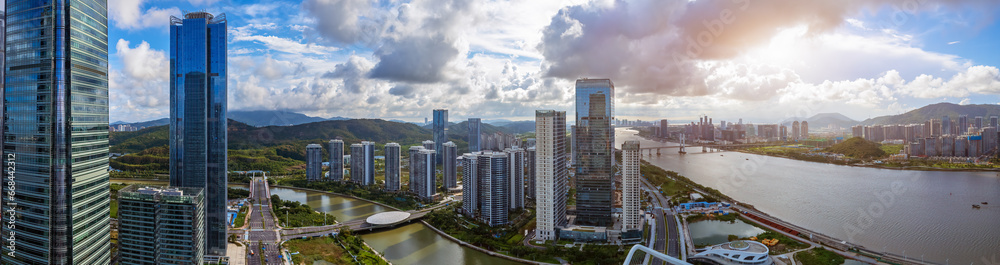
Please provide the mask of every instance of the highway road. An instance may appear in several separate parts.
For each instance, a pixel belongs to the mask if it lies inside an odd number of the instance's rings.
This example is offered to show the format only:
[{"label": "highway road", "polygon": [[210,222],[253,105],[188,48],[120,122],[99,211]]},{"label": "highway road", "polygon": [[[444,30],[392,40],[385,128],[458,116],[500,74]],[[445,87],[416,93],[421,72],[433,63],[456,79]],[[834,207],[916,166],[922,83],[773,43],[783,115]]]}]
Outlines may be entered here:
[{"label": "highway road", "polygon": [[[656,230],[653,249],[666,254],[670,256],[680,258],[680,249],[679,232],[676,221],[674,217],[674,213],[670,210],[668,201],[663,195],[659,193],[659,189],[654,186],[650,183],[645,178],[641,178],[642,183],[653,195],[653,200],[650,202],[654,205],[653,213],[656,220]],[[664,264],[661,260],[655,259],[650,264]]]}]

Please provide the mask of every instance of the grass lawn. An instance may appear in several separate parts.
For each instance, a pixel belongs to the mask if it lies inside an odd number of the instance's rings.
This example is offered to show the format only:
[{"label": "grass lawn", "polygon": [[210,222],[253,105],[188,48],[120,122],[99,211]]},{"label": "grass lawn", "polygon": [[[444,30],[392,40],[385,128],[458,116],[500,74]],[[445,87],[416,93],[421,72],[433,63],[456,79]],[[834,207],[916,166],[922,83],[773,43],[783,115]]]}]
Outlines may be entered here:
[{"label": "grass lawn", "polygon": [[111,200],[110,211],[110,217],[113,218],[117,218],[118,206],[118,201],[116,200]]},{"label": "grass lawn", "polygon": [[290,255],[294,264],[312,264],[316,261],[321,260],[335,264],[353,264],[353,260],[333,238],[324,236],[324,237],[305,239],[296,239],[288,241],[284,245],[289,251],[289,253],[300,253],[295,255]]},{"label": "grass lawn", "polygon": [[826,250],[822,248],[816,248],[808,251],[803,251],[795,254],[794,258],[800,263],[806,265],[836,265],[845,263],[845,258],[833,252]]},{"label": "grass lawn", "polygon": [[234,227],[242,227],[244,224],[246,215],[247,215],[248,210],[248,206],[242,206],[240,210],[234,221]]},{"label": "grass lawn", "polygon": [[886,145],[881,145],[881,149],[886,152],[886,154],[892,155],[893,154],[899,154],[902,149],[903,149],[903,145],[894,145],[884,144]]}]

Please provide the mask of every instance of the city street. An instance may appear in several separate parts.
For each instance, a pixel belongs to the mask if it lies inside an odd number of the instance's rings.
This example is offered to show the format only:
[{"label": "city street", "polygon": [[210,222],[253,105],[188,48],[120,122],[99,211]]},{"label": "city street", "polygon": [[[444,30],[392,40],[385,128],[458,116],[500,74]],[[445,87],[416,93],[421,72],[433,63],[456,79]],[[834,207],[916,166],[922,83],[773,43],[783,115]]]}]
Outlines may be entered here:
[{"label": "city street", "polygon": [[[653,249],[664,253],[670,256],[680,258],[679,232],[677,228],[677,224],[672,211],[670,212],[668,200],[659,192],[660,191],[644,178],[640,178],[643,184],[652,194],[653,214],[656,220],[656,229]],[[662,264],[662,261],[655,259],[651,264]]]},{"label": "city street", "polygon": [[249,225],[247,235],[250,248],[255,254],[247,257],[247,264],[253,265],[272,264],[285,264],[282,260],[280,248],[277,244],[280,238],[278,228],[274,222],[274,216],[271,209],[270,202],[270,197],[266,182],[260,177],[256,177],[251,182],[251,197],[253,201],[254,212],[249,216]]}]

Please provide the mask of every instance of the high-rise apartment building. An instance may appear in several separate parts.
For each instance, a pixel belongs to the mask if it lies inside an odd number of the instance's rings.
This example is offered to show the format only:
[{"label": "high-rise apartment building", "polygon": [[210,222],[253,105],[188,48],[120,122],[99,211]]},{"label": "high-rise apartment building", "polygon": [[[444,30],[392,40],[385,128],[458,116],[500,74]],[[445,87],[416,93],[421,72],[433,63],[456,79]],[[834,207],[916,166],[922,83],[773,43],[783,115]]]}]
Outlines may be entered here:
[{"label": "high-rise apartment building", "polygon": [[481,143],[481,118],[468,118],[468,147],[470,153],[477,152],[481,151],[482,146]]},{"label": "high-rise apartment building", "polygon": [[942,135],[949,135],[953,134],[952,130],[952,126],[950,118],[946,115],[942,117]]},{"label": "high-rise apartment building", "polygon": [[171,17],[170,36],[171,40],[170,55],[170,76],[170,185],[176,187],[196,187],[205,189],[206,231],[206,255],[226,256],[227,232],[226,216],[227,184],[227,44],[227,23],[224,15],[215,16],[205,12],[192,12],[184,14],[184,19]]},{"label": "high-rise apartment building", "polygon": [[800,138],[802,139],[806,139],[806,141],[809,137],[809,126],[807,121],[802,121],[800,124]]},{"label": "high-rise apartment building", "polygon": [[109,143],[108,96],[108,35],[106,2],[97,0],[71,1],[8,1],[6,8],[4,70],[3,102],[2,155],[5,161],[16,163],[16,171],[7,171],[15,180],[3,182],[2,201],[5,210],[16,203],[14,219],[6,211],[0,229],[4,251],[0,264],[109,264],[111,250],[108,212],[110,205],[108,166]]},{"label": "high-rise apartment building", "polygon": [[458,152],[457,145],[453,142],[450,141],[443,144],[440,154],[442,162],[443,186],[448,189],[457,187],[457,164]]},{"label": "high-rise apartment building", "polygon": [[984,124],[983,125],[984,120],[982,116],[976,116],[975,118],[974,125],[976,130],[982,129]]},{"label": "high-rise apartment building", "polygon": [[425,201],[431,201],[436,191],[436,167],[434,164],[436,153],[434,150],[420,148],[414,157],[409,158],[414,161],[410,164],[413,166],[410,170],[410,184],[418,197]]},{"label": "high-rise apartment building", "polygon": [[568,162],[568,156],[565,151],[566,139],[566,115],[565,111],[539,110],[536,113],[536,138],[534,166],[536,175],[535,185],[536,189],[536,239],[543,240],[555,240],[558,236],[558,229],[567,226],[566,207],[568,187],[568,170],[566,166]]},{"label": "high-rise apartment building", "polygon": [[999,123],[998,125],[998,116],[991,116],[990,119],[990,127],[997,128],[1000,128],[1000,127],[998,127]]},{"label": "high-rise apartment building", "polygon": [[640,206],[641,197],[640,184],[640,145],[639,141],[626,141],[622,146],[622,226],[623,232],[628,231],[637,231],[642,229]]},{"label": "high-rise apartment building", "polygon": [[475,218],[478,213],[480,205],[480,201],[478,181],[478,163],[477,156],[473,153],[466,153],[461,158],[463,177],[463,183],[462,187],[463,191],[462,202],[463,200],[462,209],[463,214],[470,218]]},{"label": "high-rise apartment building", "polygon": [[205,196],[203,189],[194,187],[176,187],[170,188],[132,185],[119,190],[119,238],[121,253],[121,265],[191,264],[203,264],[205,252]]},{"label": "high-rise apartment building", "polygon": [[801,134],[800,131],[800,124],[798,121],[794,121],[792,124],[791,132],[791,136],[789,140],[796,140],[800,139]]},{"label": "high-rise apartment building", "polygon": [[669,123],[667,119],[661,119],[660,122],[660,127],[659,131],[660,133],[659,137],[664,138],[669,137],[669,131],[668,129]]},{"label": "high-rise apartment building", "polygon": [[374,178],[375,172],[374,163],[375,165],[374,151],[375,147],[374,142],[367,141],[363,141],[359,144],[351,144],[351,181],[361,185],[373,185],[375,180]]},{"label": "high-rise apartment building", "polygon": [[426,140],[422,142],[422,147],[425,149],[431,150],[435,150],[436,145],[434,141],[428,140]]},{"label": "high-rise apartment building", "polygon": [[508,157],[507,161],[509,170],[507,169],[509,186],[510,186],[508,195],[510,199],[509,206],[511,210],[525,207],[524,206],[524,162],[525,154],[524,149],[515,146],[505,150]]},{"label": "high-rise apartment building", "polygon": [[614,86],[610,79],[581,79],[576,81],[576,128],[573,132],[576,150],[574,150],[575,182],[577,194],[577,224],[599,226],[610,226],[615,222],[612,218],[613,170],[614,163],[613,158],[614,129],[612,123],[614,116]]},{"label": "high-rise apartment building", "polygon": [[306,179],[310,181],[317,181],[322,179],[322,147],[318,144],[310,144],[306,146]]},{"label": "high-rise apartment building", "polygon": [[965,135],[968,131],[969,127],[968,116],[966,115],[959,115],[958,122],[958,127],[959,131],[955,133],[958,135]]},{"label": "high-rise apartment building", "polygon": [[528,147],[526,151],[526,158],[525,160],[527,165],[526,174],[526,186],[527,186],[525,194],[528,198],[536,199],[537,194],[536,183],[537,179],[536,160],[537,148],[533,145]]},{"label": "high-rise apartment building", "polygon": [[398,143],[389,143],[385,145],[385,154],[384,152],[385,160],[385,191],[400,191],[401,166],[400,162],[401,156],[400,157],[401,148]]},{"label": "high-rise apartment building", "polygon": [[411,146],[408,151],[408,162],[409,176],[408,187],[409,191],[415,194],[418,192],[417,185],[415,185],[419,182],[415,176],[415,169],[418,168],[417,163],[419,160],[419,155],[420,151],[427,148],[420,146]]},{"label": "high-rise apartment building", "polygon": [[[444,109],[434,109],[433,112],[433,123],[432,127],[433,131],[433,140],[435,144],[432,150],[436,151],[440,154],[443,144],[449,140],[447,140],[448,124],[448,110]],[[439,165],[443,163],[440,156],[438,156],[435,163]]]},{"label": "high-rise apartment building", "polygon": [[329,171],[330,169],[329,178],[330,180],[339,181],[343,181],[344,165],[344,142],[338,138],[333,140],[329,141],[328,152],[329,150]]}]

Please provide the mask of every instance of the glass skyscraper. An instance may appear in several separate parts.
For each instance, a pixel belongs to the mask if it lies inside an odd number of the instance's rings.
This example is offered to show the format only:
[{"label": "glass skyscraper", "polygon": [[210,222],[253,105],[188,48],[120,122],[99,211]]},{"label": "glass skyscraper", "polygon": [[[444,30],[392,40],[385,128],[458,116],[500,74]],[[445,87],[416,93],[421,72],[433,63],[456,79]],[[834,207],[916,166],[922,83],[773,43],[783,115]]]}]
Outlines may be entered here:
[{"label": "glass skyscraper", "polygon": [[[432,127],[433,131],[434,150],[440,154],[442,149],[442,145],[447,141],[448,113],[448,110],[444,109],[434,109],[433,112],[433,123]],[[440,156],[438,156],[435,160],[437,165],[443,164]]]},{"label": "glass skyscraper", "polygon": [[205,12],[192,12],[184,14],[184,18],[171,17],[170,36],[171,41],[170,56],[170,186],[203,188],[206,195],[205,201],[206,255],[215,256],[226,256],[227,225],[226,221],[227,177],[227,43],[227,25],[225,15],[214,16]]},{"label": "glass skyscraper", "polygon": [[470,153],[478,152],[481,151],[481,118],[468,118],[468,148]]},{"label": "glass skyscraper", "polygon": [[3,102],[2,156],[5,166],[2,202],[4,207],[2,233],[3,252],[0,264],[109,264],[110,257],[108,156],[109,152],[107,3],[103,0],[86,0],[22,1],[10,0],[6,2],[5,49],[5,85],[2,90]]},{"label": "glass skyscraper", "polygon": [[614,130],[612,123],[614,116],[614,86],[610,79],[581,79],[576,81],[576,126],[573,132],[574,136],[575,147],[573,151],[577,194],[577,225],[609,226],[613,225],[612,212],[612,205],[614,164],[613,159]]}]

